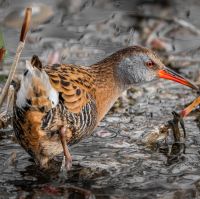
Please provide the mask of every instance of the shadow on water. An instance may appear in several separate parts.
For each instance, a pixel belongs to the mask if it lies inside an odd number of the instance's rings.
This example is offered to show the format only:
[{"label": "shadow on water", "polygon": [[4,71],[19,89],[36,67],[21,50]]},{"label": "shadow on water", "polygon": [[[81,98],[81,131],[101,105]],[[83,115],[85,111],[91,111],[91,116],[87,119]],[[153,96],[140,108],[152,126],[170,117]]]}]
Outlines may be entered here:
[{"label": "shadow on water", "polygon": [[[26,198],[40,196],[44,197],[45,196],[55,196],[53,197],[65,196],[72,199],[79,198],[95,198],[91,191],[89,191],[90,189],[90,184],[92,184],[92,180],[88,180],[81,181],[79,178],[79,173],[82,168],[80,167],[74,167],[73,170],[66,174],[62,174],[56,167],[52,168],[52,170],[44,171],[40,170],[36,165],[30,165],[25,168],[25,170],[20,172],[22,179],[16,180],[7,180],[6,183],[12,185],[17,188],[17,192],[21,194],[27,193]],[[60,168],[60,164],[55,165]]]}]

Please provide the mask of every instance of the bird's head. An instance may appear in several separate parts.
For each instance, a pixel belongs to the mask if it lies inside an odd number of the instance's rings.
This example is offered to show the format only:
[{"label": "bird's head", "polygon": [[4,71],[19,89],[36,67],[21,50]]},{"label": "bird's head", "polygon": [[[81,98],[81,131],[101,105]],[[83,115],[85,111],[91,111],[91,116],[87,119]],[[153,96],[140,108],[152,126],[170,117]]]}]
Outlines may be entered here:
[{"label": "bird's head", "polygon": [[199,88],[196,86],[191,82],[175,72],[165,66],[154,52],[149,49],[143,47],[137,46],[132,46],[134,47],[129,47],[120,51],[118,51],[118,56],[119,54],[121,58],[117,65],[117,75],[120,80],[121,78],[121,83],[125,84],[129,86],[136,84],[148,82],[157,79],[162,78],[174,81],[189,87],[197,90]]}]

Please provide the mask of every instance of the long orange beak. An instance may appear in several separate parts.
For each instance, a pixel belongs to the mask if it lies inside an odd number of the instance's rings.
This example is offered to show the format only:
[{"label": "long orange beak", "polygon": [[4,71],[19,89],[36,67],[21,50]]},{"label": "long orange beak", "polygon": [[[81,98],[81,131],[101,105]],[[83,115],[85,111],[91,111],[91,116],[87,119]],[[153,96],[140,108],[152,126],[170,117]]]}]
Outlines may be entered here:
[{"label": "long orange beak", "polygon": [[189,87],[196,90],[199,90],[199,88],[194,84],[190,81],[178,74],[170,69],[165,67],[164,69],[158,71],[158,75],[161,79],[162,78],[174,81],[175,82],[177,82],[181,84]]}]

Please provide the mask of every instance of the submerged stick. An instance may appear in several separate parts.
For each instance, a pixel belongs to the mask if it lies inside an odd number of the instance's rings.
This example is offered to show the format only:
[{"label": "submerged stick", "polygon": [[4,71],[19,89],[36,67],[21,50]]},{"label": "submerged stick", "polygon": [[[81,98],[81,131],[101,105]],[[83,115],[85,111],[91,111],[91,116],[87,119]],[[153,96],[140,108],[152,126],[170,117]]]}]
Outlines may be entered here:
[{"label": "submerged stick", "polygon": [[18,63],[20,56],[24,47],[26,35],[28,31],[30,26],[30,22],[31,18],[32,10],[31,8],[27,8],[25,14],[24,20],[21,31],[20,37],[20,41],[17,48],[15,57],[14,58],[13,63],[11,67],[9,75],[5,85],[2,91],[0,98],[0,109],[2,105],[6,96],[11,82],[14,76],[16,69],[16,67]]},{"label": "submerged stick", "polygon": [[182,118],[183,117],[186,117],[189,113],[193,111],[193,109],[195,109],[200,103],[200,96],[198,97],[188,106],[183,110],[182,110],[180,114]]}]

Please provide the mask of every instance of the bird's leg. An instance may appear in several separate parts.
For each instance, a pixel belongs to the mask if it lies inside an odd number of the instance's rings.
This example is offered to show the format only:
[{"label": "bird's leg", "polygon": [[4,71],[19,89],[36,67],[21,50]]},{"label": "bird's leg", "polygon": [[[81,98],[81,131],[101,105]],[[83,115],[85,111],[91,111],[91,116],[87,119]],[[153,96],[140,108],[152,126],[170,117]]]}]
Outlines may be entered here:
[{"label": "bird's leg", "polygon": [[71,169],[72,165],[72,158],[67,145],[66,137],[67,131],[66,127],[62,127],[60,130],[59,135],[60,135],[60,139],[62,144],[64,154],[62,163],[61,168],[61,170],[65,170],[63,169],[66,168],[68,172]]}]

